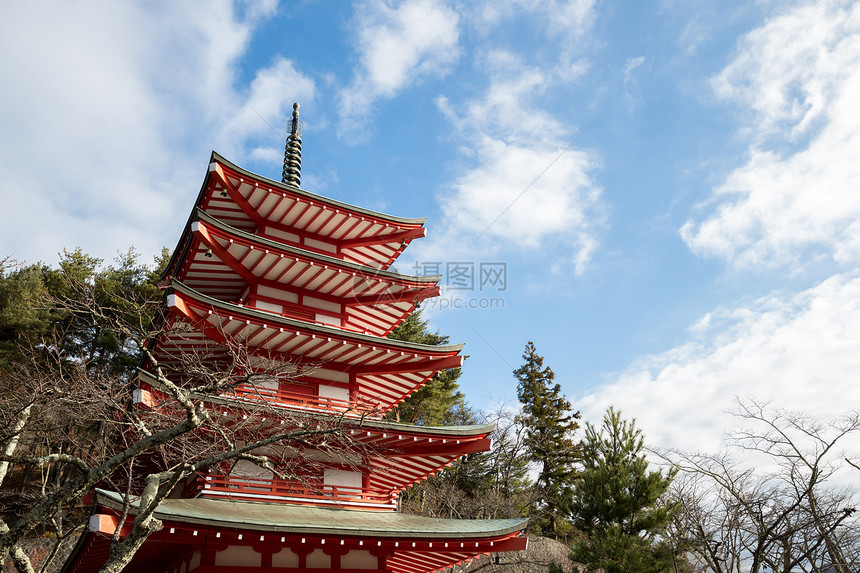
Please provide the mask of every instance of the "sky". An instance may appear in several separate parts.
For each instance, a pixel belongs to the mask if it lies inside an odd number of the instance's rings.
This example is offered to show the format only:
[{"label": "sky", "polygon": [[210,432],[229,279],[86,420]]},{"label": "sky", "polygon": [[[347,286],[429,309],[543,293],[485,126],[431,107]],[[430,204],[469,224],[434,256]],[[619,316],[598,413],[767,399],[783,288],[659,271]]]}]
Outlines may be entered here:
[{"label": "sky", "polygon": [[406,274],[443,274],[443,296],[424,306],[432,327],[467,346],[461,388],[476,409],[516,404],[515,377],[526,341],[532,340],[584,421],[598,422],[609,404],[635,419],[653,445],[714,451],[737,420],[730,413],[736,399],[770,400],[773,405],[828,419],[860,404],[860,4],[844,1],[687,2],[672,0],[613,3],[588,0],[284,2],[269,0],[226,1],[98,2],[11,2],[0,22],[0,254],[24,262],[56,262],[62,249],[78,248],[109,261],[133,245],[147,263],[163,246],[174,247],[204,178],[211,150],[260,175],[280,180],[286,121],[298,101],[304,126],[302,188],[337,200],[403,217],[427,217],[428,237],[412,243],[395,267]]}]

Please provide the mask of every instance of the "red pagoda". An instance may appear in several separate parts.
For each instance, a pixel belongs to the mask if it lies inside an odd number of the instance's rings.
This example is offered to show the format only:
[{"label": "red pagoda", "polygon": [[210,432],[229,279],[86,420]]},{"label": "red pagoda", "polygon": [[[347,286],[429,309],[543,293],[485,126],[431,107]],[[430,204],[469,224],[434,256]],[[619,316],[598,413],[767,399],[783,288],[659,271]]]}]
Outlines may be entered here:
[{"label": "red pagoda", "polygon": [[[489,450],[491,425],[432,427],[385,422],[381,417],[430,380],[437,371],[461,366],[460,345],[430,346],[385,338],[424,299],[439,295],[438,277],[406,276],[387,270],[413,239],[425,236],[424,219],[395,218],[300,190],[301,126],[295,105],[281,183],[248,172],[213,152],[202,188],[166,272],[166,296],[170,319],[189,324],[182,336],[162,336],[153,350],[162,365],[178,364],[191,352],[240,340],[253,352],[277,357],[294,366],[294,375],[238,389],[232,398],[265,399],[275,412],[310,411],[322,416],[360,416],[362,420],[356,439],[385,451],[362,470],[333,463],[314,466],[314,475],[298,484],[244,460],[223,471],[194,476],[176,497],[163,501],[155,515],[165,526],[147,540],[125,572],[230,573],[249,570],[288,573],[317,569],[411,573],[437,571],[487,553],[525,549],[524,520],[450,520],[398,513],[397,494],[466,454]],[[104,563],[123,501],[121,494],[96,490],[96,513],[63,570],[68,573],[94,572]],[[159,387],[144,365],[135,399],[140,404],[151,402]]]}]

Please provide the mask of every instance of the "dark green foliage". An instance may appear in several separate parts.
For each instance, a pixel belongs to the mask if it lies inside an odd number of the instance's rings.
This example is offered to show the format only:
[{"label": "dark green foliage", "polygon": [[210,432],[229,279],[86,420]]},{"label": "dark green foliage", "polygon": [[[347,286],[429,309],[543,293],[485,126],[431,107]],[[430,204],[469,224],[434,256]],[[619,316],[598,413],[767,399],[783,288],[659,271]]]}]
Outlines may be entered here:
[{"label": "dark green foliage", "polygon": [[[77,250],[63,252],[57,268],[37,264],[0,270],[0,428],[10,428],[26,409],[28,425],[15,449],[19,456],[69,455],[88,460],[108,455],[119,439],[121,427],[116,421],[129,397],[127,384],[140,360],[140,349],[130,341],[129,333],[109,326],[121,322],[148,327],[163,296],[157,287],[160,268],[167,259],[164,252],[153,270],[139,263],[132,249],[118,256],[113,265],[103,266],[102,261]],[[0,489],[0,517],[7,519],[16,512],[25,510],[79,474],[75,465],[59,463],[38,464],[18,463],[12,465]],[[55,524],[67,525],[62,519]]]},{"label": "dark green foliage", "polygon": [[39,310],[37,302],[45,288],[44,277],[50,270],[42,265],[35,265],[7,273],[0,269],[0,371],[8,371],[11,363],[23,361],[24,357],[22,347],[26,347],[28,337],[40,338],[49,328],[52,320],[56,320],[48,310]]},{"label": "dark green foliage", "polygon": [[[13,363],[21,363],[34,353],[52,351],[68,360],[84,362],[96,373],[115,375],[129,372],[139,361],[139,349],[129,346],[126,339],[116,333],[103,330],[95,319],[74,311],[76,307],[85,302],[81,297],[95,297],[95,302],[105,313],[135,317],[141,321],[149,321],[154,317],[150,314],[139,316],[144,304],[162,298],[157,286],[160,271],[169,257],[165,249],[152,269],[139,263],[137,253],[132,249],[118,255],[114,265],[102,267],[102,261],[78,250],[64,251],[57,269],[37,264],[0,274],[0,370],[8,370]],[[44,346],[45,339],[56,345],[52,350]],[[84,285],[93,285],[95,289],[85,289]]]},{"label": "dark green foliage", "polygon": [[530,514],[532,531],[548,537],[559,538],[566,536],[570,528],[559,508],[569,500],[577,472],[574,465],[580,457],[580,447],[572,435],[578,427],[579,412],[573,412],[570,402],[562,395],[560,384],[554,383],[555,375],[551,368],[543,365],[545,359],[537,353],[533,342],[528,341],[523,356],[525,363],[513,373],[518,381],[518,398],[522,405],[522,414],[517,418],[526,431],[525,444],[529,460],[540,466],[535,483],[535,497]]},{"label": "dark green foliage", "polygon": [[661,537],[673,515],[673,508],[660,501],[669,486],[676,472],[649,471],[648,463],[643,453],[644,439],[634,421],[622,420],[620,413],[611,408],[606,412],[600,432],[592,424],[587,424],[583,446],[581,475],[576,484],[573,501],[570,507],[573,524],[583,535],[572,544],[571,560],[586,566],[586,572],[602,570],[607,573],[672,571],[672,553]]},{"label": "dark green foliage", "polygon": [[[464,395],[459,390],[458,379],[462,373],[460,368],[439,371],[432,379],[389,413],[386,418],[401,422],[422,425],[444,425],[461,423],[462,413],[468,409]],[[421,318],[421,310],[416,308],[388,337],[392,339],[431,345],[447,345],[450,337],[441,335],[437,332],[431,332],[427,321]]]}]

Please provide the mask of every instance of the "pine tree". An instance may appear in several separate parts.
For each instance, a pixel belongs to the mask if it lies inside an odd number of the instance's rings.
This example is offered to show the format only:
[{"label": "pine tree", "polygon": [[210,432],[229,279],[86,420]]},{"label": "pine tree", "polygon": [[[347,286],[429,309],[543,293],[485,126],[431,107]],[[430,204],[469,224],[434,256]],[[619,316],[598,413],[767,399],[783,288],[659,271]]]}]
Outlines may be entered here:
[{"label": "pine tree", "polygon": [[623,421],[619,412],[610,407],[605,414],[600,432],[588,422],[583,444],[582,473],[576,484],[571,511],[573,524],[584,536],[574,541],[570,558],[575,562],[585,565],[588,572],[601,571],[608,573],[656,573],[672,570],[671,551],[661,538],[673,515],[673,508],[661,502],[661,497],[667,490],[674,476],[674,469],[664,474],[659,471],[649,471],[647,461],[643,453],[644,441],[641,430],[635,427],[635,421]]},{"label": "pine tree", "polygon": [[[465,397],[459,390],[458,379],[462,373],[460,367],[439,372],[427,383],[389,413],[388,417],[400,422],[422,425],[439,425],[467,423],[462,413],[468,412]],[[388,337],[392,339],[432,345],[442,345],[449,343],[449,337],[430,331],[428,321],[422,319],[420,309],[415,309]]]},{"label": "pine tree", "polygon": [[[104,266],[102,260],[86,254],[79,248],[70,251],[64,250],[57,269],[40,263],[6,271],[0,268],[0,371],[7,369],[12,362],[21,362],[24,357],[43,350],[36,342],[52,332],[58,335],[62,353],[75,361],[85,361],[90,367],[109,374],[132,373],[140,358],[138,349],[126,345],[126,341],[115,334],[105,331],[90,319],[83,319],[70,310],[83,302],[81,293],[86,291],[104,311],[112,314],[140,312],[140,308],[124,308],[121,302],[131,298],[139,302],[161,300],[162,294],[157,287],[159,276],[170,255],[164,249],[152,268],[139,263],[137,254],[133,248],[118,255],[113,265]],[[57,310],[56,301],[66,301],[65,310]],[[86,289],[87,284],[95,287],[91,292]],[[145,321],[152,317],[141,317]]]},{"label": "pine tree", "polygon": [[569,499],[577,473],[574,466],[580,454],[580,445],[574,441],[573,435],[578,426],[579,412],[573,412],[570,402],[562,395],[560,384],[554,383],[555,375],[549,366],[543,367],[544,358],[537,353],[533,342],[528,341],[523,356],[525,363],[513,373],[518,381],[518,398],[522,405],[522,413],[517,420],[526,427],[525,443],[530,461],[540,466],[535,485],[535,498],[530,513],[532,530],[543,535],[556,538],[565,537],[570,528],[560,509]]}]

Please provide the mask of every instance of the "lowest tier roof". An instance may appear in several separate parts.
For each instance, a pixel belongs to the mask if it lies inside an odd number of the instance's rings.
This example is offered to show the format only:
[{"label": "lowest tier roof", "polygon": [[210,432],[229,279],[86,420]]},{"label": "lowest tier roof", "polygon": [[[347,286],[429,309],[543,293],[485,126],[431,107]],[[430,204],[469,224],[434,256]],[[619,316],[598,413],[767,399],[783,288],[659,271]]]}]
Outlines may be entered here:
[{"label": "lowest tier roof", "polygon": [[[151,535],[124,571],[128,573],[148,572],[165,567],[186,556],[189,548],[193,551],[216,551],[232,546],[244,546],[278,553],[286,548],[302,551],[369,551],[376,555],[385,555],[385,569],[394,573],[427,573],[440,570],[490,552],[521,550],[527,547],[527,538],[517,536],[526,527],[527,519],[457,520],[433,518],[404,514],[289,506],[235,501],[197,499],[189,500],[167,499],[155,510],[155,516],[164,523],[164,529]],[[79,573],[98,570],[108,557],[111,531],[108,518],[107,529],[102,529],[100,515],[93,515],[90,521],[90,530],[80,537],[73,554],[64,567],[64,573]],[[97,489],[95,506],[116,514],[122,509],[122,497],[116,493]]]},{"label": "lowest tier roof", "polygon": [[[433,518],[396,512],[382,512],[359,510],[323,508],[307,506],[196,498],[192,499],[165,499],[154,513],[158,519],[208,526],[247,530],[259,530],[332,536],[357,535],[370,538],[451,539],[481,539],[507,535],[521,531],[527,523],[527,519],[497,519],[493,520]],[[122,497],[119,493],[98,489],[96,503],[117,510],[122,510]]]}]

